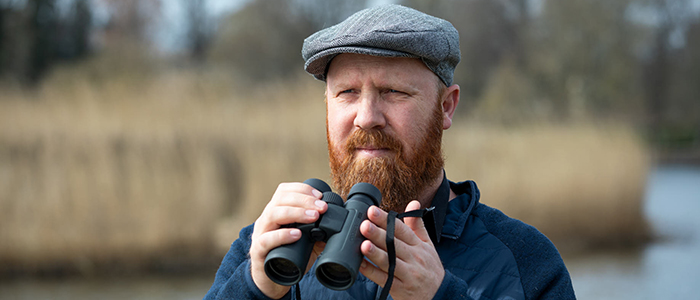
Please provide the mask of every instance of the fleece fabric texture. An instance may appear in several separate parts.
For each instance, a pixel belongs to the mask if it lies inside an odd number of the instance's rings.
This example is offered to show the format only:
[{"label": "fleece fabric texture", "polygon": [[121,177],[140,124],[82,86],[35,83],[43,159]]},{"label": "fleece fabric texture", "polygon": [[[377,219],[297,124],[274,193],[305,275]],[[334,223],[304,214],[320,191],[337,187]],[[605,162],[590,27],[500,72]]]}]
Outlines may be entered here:
[{"label": "fleece fabric texture", "polygon": [[[448,203],[440,240],[435,246],[445,269],[445,276],[434,299],[575,299],[570,276],[556,248],[543,234],[533,227],[507,216],[500,211],[478,202],[480,194],[473,180],[459,183],[450,183],[450,187],[459,196]],[[239,239],[235,241],[224,258],[215,278],[214,283],[204,299],[269,299],[255,285],[250,274],[250,261],[248,256],[253,228],[251,224],[241,230]],[[300,280],[300,292],[303,299],[376,299],[382,290],[379,286],[360,274],[352,287],[344,291],[336,291],[325,288],[315,277],[315,266]],[[294,287],[282,299],[295,299]]]}]

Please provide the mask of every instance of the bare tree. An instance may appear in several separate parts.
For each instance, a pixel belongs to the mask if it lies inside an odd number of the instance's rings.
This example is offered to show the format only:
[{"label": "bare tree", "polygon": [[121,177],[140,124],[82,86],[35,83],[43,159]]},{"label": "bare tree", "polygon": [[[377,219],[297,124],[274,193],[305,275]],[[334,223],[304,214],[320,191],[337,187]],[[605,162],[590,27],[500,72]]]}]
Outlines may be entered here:
[{"label": "bare tree", "polygon": [[150,28],[161,15],[161,0],[103,0],[111,14],[109,23],[106,29],[108,39],[118,40],[116,42],[123,40],[129,40],[143,42],[148,36],[148,31]]},{"label": "bare tree", "polygon": [[646,96],[646,103],[648,123],[652,131],[659,129],[664,121],[664,115],[668,109],[668,104],[669,90],[671,83],[671,75],[675,72],[672,60],[673,45],[671,43],[671,35],[676,31],[686,27],[692,16],[690,6],[690,2],[686,0],[651,0],[649,1],[643,1],[639,4],[645,5],[655,13],[658,19],[658,24],[655,24],[653,36],[654,36],[650,49],[649,54],[645,61],[644,84]]},{"label": "bare tree", "polygon": [[203,61],[205,57],[211,41],[213,30],[213,25],[208,16],[206,9],[206,0],[182,0],[182,4],[186,12],[187,31],[186,40],[186,47],[189,54],[192,59],[199,62]]},{"label": "bare tree", "polygon": [[84,57],[89,51],[90,46],[88,37],[90,33],[92,12],[87,0],[72,0],[70,8],[64,15],[58,12],[56,0],[43,0],[9,1],[0,1],[0,73],[5,73],[29,85],[37,83],[45,73],[56,61],[78,59]]},{"label": "bare tree", "polygon": [[462,87],[463,102],[469,104],[460,106],[460,113],[474,105],[482,96],[497,67],[507,58],[514,57],[521,63],[525,61],[525,55],[524,39],[527,32],[527,4],[525,0],[403,0],[403,4],[450,21],[460,33],[460,46],[462,58],[460,63],[455,71],[455,82]]},{"label": "bare tree", "polygon": [[284,77],[296,70],[300,70],[300,52],[304,38],[313,32],[314,27],[289,1],[267,0],[257,0],[250,3],[239,11],[225,19],[219,30],[218,37],[213,46],[211,56],[212,60],[228,64],[233,69],[245,75],[244,77],[254,82]]}]

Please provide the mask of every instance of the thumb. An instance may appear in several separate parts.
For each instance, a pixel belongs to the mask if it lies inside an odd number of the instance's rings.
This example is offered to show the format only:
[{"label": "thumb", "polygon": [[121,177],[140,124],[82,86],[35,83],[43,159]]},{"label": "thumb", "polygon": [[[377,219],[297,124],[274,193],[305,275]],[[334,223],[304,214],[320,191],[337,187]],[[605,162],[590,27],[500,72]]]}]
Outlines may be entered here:
[{"label": "thumb", "polygon": [[[423,221],[421,217],[404,217],[404,223],[409,226],[418,237],[424,242],[432,242],[428,234]],[[420,201],[414,200],[407,205],[405,210],[406,212],[421,209]]]}]

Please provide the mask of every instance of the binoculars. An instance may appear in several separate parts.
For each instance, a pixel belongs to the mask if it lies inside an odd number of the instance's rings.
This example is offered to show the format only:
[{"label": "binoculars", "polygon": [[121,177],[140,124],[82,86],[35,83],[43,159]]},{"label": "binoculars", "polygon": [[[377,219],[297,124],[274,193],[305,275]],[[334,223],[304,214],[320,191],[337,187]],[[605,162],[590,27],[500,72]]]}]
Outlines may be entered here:
[{"label": "binoculars", "polygon": [[328,203],[328,209],[316,222],[309,224],[301,224],[297,223],[286,225],[284,227],[301,229],[301,239],[293,243],[280,246],[271,250],[265,258],[264,269],[268,277],[274,282],[281,285],[290,286],[299,282],[304,275],[315,241],[326,241],[325,249],[317,259],[316,277],[325,286],[334,290],[345,290],[354,284],[363,256],[360,250],[360,246],[364,239],[359,229],[360,225],[367,217],[367,209],[372,205],[380,206],[381,200],[381,192],[375,187],[368,183],[358,183],[351,188],[347,200],[344,204],[342,197],[332,192],[330,187],[324,182],[318,179],[309,179],[303,182],[324,193],[322,200]]}]

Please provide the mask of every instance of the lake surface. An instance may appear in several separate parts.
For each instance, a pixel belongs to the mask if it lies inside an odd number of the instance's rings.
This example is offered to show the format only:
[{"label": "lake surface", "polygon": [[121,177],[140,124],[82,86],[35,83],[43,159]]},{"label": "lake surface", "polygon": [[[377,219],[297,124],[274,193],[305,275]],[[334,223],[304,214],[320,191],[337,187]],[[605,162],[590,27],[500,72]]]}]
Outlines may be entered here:
[{"label": "lake surface", "polygon": [[102,299],[106,300],[129,299],[163,300],[170,299],[178,300],[193,299],[201,299],[208,290],[214,278],[214,272],[211,276],[177,277],[170,277],[166,276],[160,277],[153,276],[145,277],[132,277],[124,279],[95,279],[73,278],[54,280],[38,280],[26,279],[14,281],[8,284],[0,283],[0,299],[58,299],[62,300],[77,299]]},{"label": "lake surface", "polygon": [[[594,253],[564,258],[570,271],[578,299],[700,299],[700,167],[678,166],[662,166],[653,170],[649,177],[646,196],[645,211],[657,237],[654,242],[638,250],[617,251]],[[149,300],[170,299],[201,299],[213,281],[214,273],[205,276],[179,277],[142,277],[122,279],[96,279],[74,278],[58,280],[45,280],[23,279],[4,283],[0,282],[0,299],[145,299]]]},{"label": "lake surface", "polygon": [[700,167],[680,166],[664,166],[656,168],[649,176],[645,206],[645,212],[657,237],[654,242],[636,251],[598,253],[565,260],[571,274],[578,299],[700,299]]}]

